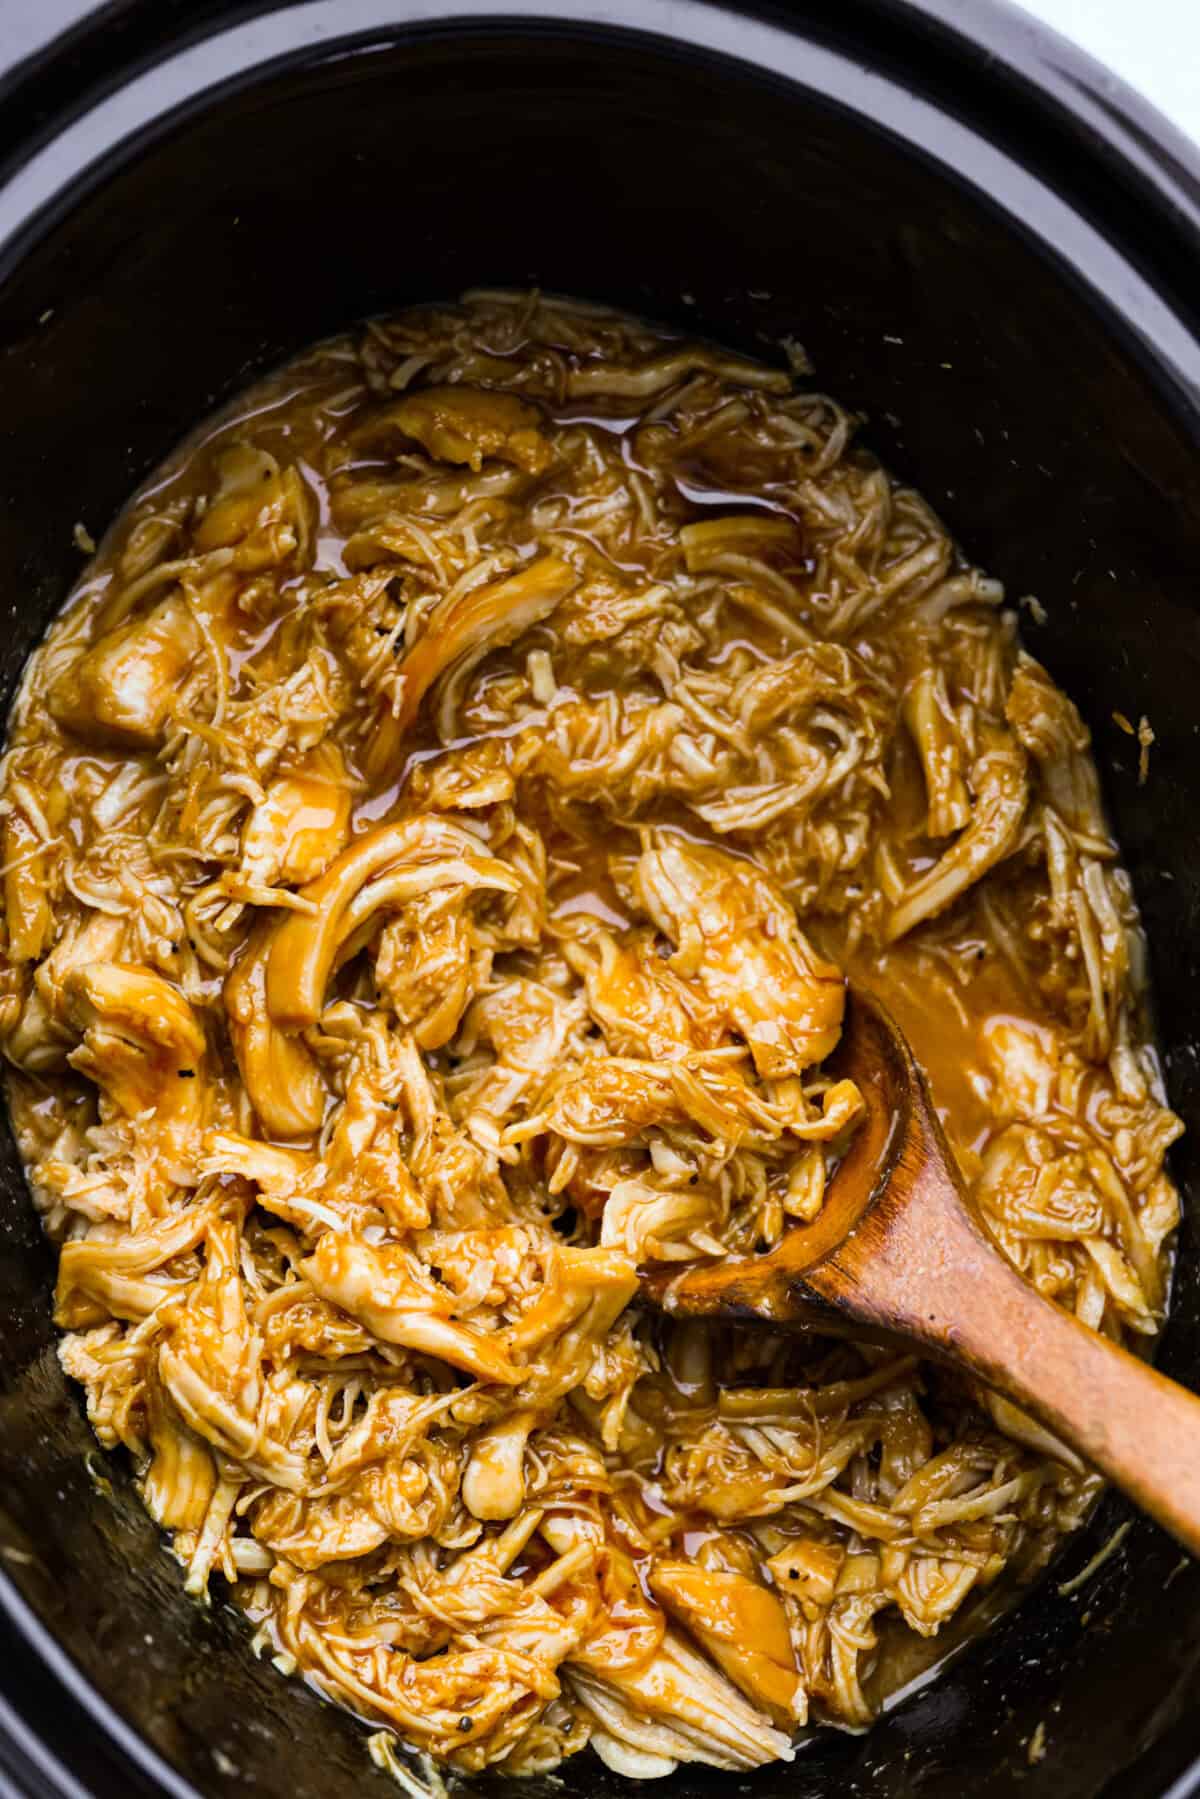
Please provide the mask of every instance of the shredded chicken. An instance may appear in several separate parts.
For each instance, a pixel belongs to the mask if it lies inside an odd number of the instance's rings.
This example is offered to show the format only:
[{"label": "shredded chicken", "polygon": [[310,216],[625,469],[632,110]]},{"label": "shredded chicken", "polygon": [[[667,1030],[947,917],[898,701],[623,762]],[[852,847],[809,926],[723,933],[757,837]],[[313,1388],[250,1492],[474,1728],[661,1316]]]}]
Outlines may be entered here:
[{"label": "shredded chicken", "polygon": [[649,1778],[691,1761],[739,1772],[790,1754],[801,1725],[868,1725],[908,1652],[1002,1576],[1033,1567],[1086,1512],[1098,1483],[1053,1436],[1008,1403],[880,1346],[667,1323],[637,1304],[640,1264],[753,1254],[819,1213],[863,1098],[825,1066],[840,1037],[847,976],[887,999],[925,1062],[982,1222],[1025,1279],[1099,1331],[1145,1343],[1160,1327],[1177,1201],[1163,1158],[1180,1125],[1164,1104],[1141,1004],[1142,939],[1077,710],[1021,647],[1000,586],[969,566],[927,506],[854,445],[849,416],[784,373],[655,332],[605,309],[488,292],[317,347],[184,447],[118,520],[25,675],[0,773],[5,868],[0,1043],[30,1191],[60,1252],[55,1314],[100,1443],[127,1454],[197,1596],[224,1581],[275,1658],[387,1733],[460,1769],[540,1774],[589,1744],[619,1774]]}]

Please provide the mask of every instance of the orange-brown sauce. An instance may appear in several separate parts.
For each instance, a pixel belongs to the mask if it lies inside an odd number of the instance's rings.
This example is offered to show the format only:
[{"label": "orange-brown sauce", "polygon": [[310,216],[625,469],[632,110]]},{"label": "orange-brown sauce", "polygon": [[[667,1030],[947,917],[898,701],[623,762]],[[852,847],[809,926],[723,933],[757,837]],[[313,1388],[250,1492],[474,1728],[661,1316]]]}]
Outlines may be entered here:
[{"label": "orange-brown sauce", "polygon": [[845,979],[878,993],[912,1041],[986,1227],[1028,1280],[1095,1326],[1145,1342],[1161,1318],[1164,1247],[1176,1213],[1161,1158],[1177,1124],[1161,1105],[1137,988],[1137,917],[1104,820],[1079,715],[1022,650],[999,588],[970,566],[931,512],[858,449],[837,405],[753,364],[535,296],[486,298],[386,321],[309,353],[186,442],[114,524],[28,674],[3,765],[5,934],[0,1012],[10,1102],[35,1198],[62,1253],[56,1315],[103,1444],[124,1445],[196,1592],[223,1576],[268,1640],[340,1701],[459,1767],[541,1772],[588,1740],[627,1775],[697,1758],[739,1771],[783,1754],[804,1720],[862,1726],[890,1689],[1080,1520],[1095,1491],[1041,1432],[914,1357],[851,1344],[665,1325],[635,1305],[639,1262],[754,1252],[814,1216],[855,1119],[831,1116],[823,1059],[837,1039]]}]

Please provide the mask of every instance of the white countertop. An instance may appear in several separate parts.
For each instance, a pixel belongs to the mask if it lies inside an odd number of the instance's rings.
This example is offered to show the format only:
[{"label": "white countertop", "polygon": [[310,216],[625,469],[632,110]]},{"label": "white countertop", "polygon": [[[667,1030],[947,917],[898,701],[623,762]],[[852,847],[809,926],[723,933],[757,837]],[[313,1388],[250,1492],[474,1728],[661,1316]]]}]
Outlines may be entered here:
[{"label": "white countertop", "polygon": [[1150,100],[1175,126],[1200,143],[1200,0],[1024,0],[1024,9],[1075,42]]}]

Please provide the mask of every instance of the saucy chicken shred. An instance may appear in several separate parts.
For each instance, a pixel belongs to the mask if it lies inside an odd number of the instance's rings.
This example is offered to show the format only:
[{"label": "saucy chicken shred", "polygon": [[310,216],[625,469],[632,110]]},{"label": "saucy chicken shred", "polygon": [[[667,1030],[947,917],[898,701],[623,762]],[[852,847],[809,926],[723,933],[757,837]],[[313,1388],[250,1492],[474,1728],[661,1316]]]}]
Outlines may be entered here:
[{"label": "saucy chicken shred", "polygon": [[932,1636],[1006,1573],[1037,1565],[1089,1509],[1098,1481],[1014,1405],[894,1348],[667,1321],[638,1304],[639,1265],[756,1254],[817,1214],[862,1102],[823,1066],[839,1039],[847,977],[880,994],[914,1042],[985,1230],[1027,1281],[1100,1332],[1146,1346],[1161,1324],[1177,1200],[1163,1157],[1181,1125],[1166,1107],[1143,1012],[1142,940],[1078,710],[1023,647],[1000,584],[969,564],[928,506],[856,445],[854,418],[794,376],[575,302],[488,292],[376,322],[301,356],[188,441],[119,517],[24,675],[0,772],[3,894],[0,1024],[10,1106],[34,1201],[57,1248],[61,1359],[105,1448],[123,1447],[196,1596],[223,1580],[281,1666],[456,1770],[544,1771],[588,1745],[621,1774],[652,1777],[688,1761],[739,1771],[791,1755],[803,1725],[867,1726],[887,1693],[887,1644]]}]

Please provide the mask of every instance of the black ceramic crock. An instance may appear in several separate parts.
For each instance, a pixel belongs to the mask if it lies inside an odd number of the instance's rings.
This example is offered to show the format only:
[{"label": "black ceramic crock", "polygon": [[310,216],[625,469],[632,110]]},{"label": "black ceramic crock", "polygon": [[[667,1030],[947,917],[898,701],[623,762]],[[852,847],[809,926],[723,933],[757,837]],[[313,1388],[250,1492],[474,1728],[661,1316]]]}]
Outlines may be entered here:
[{"label": "black ceramic crock", "polygon": [[[1197,155],[1105,73],[1022,17],[981,0],[812,0],[789,8],[663,0],[312,0],[292,5],[116,0],[8,76],[0,93],[0,681],[5,695],[79,567],[73,526],[99,530],[181,432],[250,377],[303,344],[371,313],[485,284],[527,284],[612,301],[768,358],[797,336],[831,390],[868,414],[867,439],[937,505],[975,558],[1046,608],[1027,617],[1028,640],[1088,715],[1149,933],[1170,1092],[1190,1128],[1175,1169],[1192,1192],[1200,1130],[1200,478],[1200,347],[1195,309],[1200,202]],[[0,1131],[0,1776],[18,1794],[388,1799],[396,1788],[365,1759],[361,1726],[251,1656],[247,1633],[226,1605],[193,1606],[118,1460],[101,1457],[55,1358],[48,1299],[52,1272],[6,1131]],[[1182,1797],[1200,1741],[1200,1569],[1113,1496],[1036,1590],[943,1674],[861,1739],[827,1732],[791,1765],[744,1778],[685,1769],[663,1794],[930,1799]],[[1200,1374],[1200,1249],[1188,1218],[1161,1365],[1192,1385]],[[625,1785],[586,1755],[564,1767],[561,1786],[528,1781],[509,1793],[611,1796]],[[1156,735],[1145,785],[1113,711],[1149,719]],[[1121,1548],[1075,1593],[1058,1591],[1130,1519]]]}]

